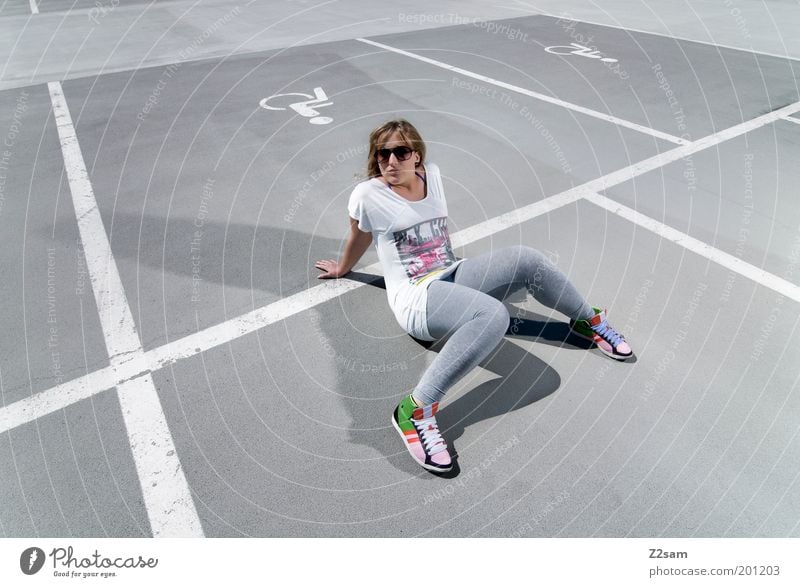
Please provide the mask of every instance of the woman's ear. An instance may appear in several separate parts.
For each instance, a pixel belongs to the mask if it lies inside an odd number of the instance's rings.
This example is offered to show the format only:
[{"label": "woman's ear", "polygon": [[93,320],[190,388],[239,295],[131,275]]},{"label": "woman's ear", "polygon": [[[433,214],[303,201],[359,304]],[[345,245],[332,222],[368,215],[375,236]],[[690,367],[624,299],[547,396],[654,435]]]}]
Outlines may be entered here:
[{"label": "woman's ear", "polygon": [[415,167],[419,167],[420,165],[421,158],[419,154],[417,153],[415,153]]}]

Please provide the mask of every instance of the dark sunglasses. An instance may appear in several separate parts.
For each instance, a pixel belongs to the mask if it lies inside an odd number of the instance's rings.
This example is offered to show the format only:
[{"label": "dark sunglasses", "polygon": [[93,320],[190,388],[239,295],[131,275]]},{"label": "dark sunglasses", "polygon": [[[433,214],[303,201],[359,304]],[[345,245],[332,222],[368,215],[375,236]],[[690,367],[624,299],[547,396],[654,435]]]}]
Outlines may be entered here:
[{"label": "dark sunglasses", "polygon": [[400,146],[392,149],[384,148],[376,151],[378,161],[382,163],[387,162],[393,153],[398,161],[404,161],[408,159],[414,150],[406,146]]}]

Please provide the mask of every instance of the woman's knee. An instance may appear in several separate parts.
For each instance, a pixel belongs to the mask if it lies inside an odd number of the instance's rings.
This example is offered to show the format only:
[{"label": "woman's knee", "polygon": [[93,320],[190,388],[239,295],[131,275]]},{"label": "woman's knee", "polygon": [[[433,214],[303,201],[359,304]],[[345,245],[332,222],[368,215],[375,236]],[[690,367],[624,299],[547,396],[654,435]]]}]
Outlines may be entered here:
[{"label": "woman's knee", "polygon": [[480,320],[486,324],[485,329],[487,335],[494,339],[498,339],[502,338],[508,329],[510,322],[510,315],[505,305],[501,302],[493,298],[489,297],[475,315],[475,320]]},{"label": "woman's knee", "polygon": [[528,270],[534,270],[552,266],[549,257],[537,249],[527,245],[516,245],[511,247],[517,259],[519,259],[521,266]]}]

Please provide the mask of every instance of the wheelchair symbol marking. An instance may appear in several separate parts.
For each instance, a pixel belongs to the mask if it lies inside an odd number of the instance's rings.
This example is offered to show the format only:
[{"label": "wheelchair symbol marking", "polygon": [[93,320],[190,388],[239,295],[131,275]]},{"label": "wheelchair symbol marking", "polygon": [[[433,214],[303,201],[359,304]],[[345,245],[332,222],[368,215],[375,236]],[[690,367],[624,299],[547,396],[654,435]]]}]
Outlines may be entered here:
[{"label": "wheelchair symbol marking", "polygon": [[572,43],[568,46],[554,46],[546,47],[544,50],[549,53],[559,55],[577,55],[600,60],[607,63],[615,63],[619,60],[608,57],[604,57],[602,53],[593,48],[584,46],[577,43]]},{"label": "wheelchair symbol marking", "polygon": [[320,116],[316,108],[320,108],[332,105],[324,91],[320,86],[314,89],[314,95],[303,93],[294,93],[278,94],[262,99],[259,104],[263,109],[278,111],[286,110],[287,107],[273,106],[270,102],[280,101],[276,99],[288,97],[298,97],[306,98],[306,100],[295,102],[287,105],[298,114],[309,119],[309,123],[316,125],[324,125],[332,122],[333,118],[325,116]]}]

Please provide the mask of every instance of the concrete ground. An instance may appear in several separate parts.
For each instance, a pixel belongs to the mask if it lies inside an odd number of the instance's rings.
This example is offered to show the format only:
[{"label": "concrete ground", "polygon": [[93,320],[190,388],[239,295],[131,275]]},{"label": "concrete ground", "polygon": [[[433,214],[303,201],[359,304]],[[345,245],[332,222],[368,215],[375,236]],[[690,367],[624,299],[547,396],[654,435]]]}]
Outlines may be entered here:
[{"label": "concrete ground", "polygon": [[[792,343],[800,321],[800,169],[800,45],[795,2],[690,2],[681,11],[655,2],[482,2],[406,3],[402,12],[369,2],[249,2],[0,0],[0,141],[0,326],[0,532],[4,536],[291,536],[800,537],[799,360]],[[513,320],[507,338],[488,359],[447,394],[439,420],[458,467],[442,477],[416,467],[389,423],[391,409],[415,384],[440,347],[410,339],[393,320],[373,250],[346,279],[320,283],[313,261],[340,255],[348,230],[346,199],[363,171],[368,131],[398,114],[415,122],[443,173],[456,255],[467,258],[498,247],[526,244],[547,252],[593,304],[605,305],[636,351],[636,361],[617,363],[569,336],[566,320],[531,300],[509,300]],[[290,106],[316,99],[318,113]]]}]

